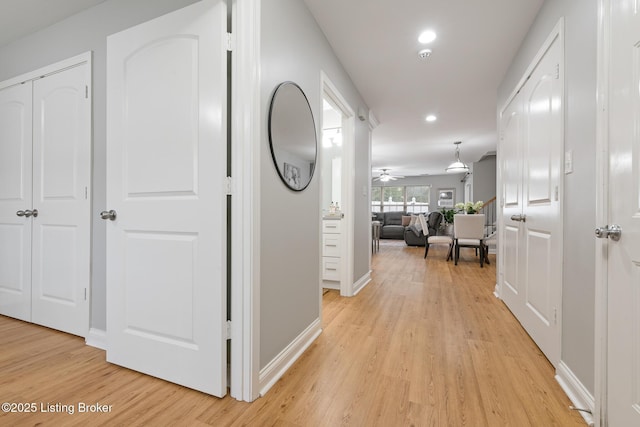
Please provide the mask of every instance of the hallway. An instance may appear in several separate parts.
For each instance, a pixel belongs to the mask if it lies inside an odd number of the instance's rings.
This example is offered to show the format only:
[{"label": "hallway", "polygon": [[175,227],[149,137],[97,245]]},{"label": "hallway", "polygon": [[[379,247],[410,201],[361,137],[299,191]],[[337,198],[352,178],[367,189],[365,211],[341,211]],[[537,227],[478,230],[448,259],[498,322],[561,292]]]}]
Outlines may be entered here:
[{"label": "hallway", "polygon": [[491,265],[480,268],[471,250],[463,251],[458,267],[445,260],[444,248],[433,247],[426,262],[422,258],[424,248],[407,248],[404,243],[383,241],[379,253],[373,256],[373,281],[355,298],[340,298],[333,290],[324,295],[323,333],[302,357],[266,395],[251,404],[237,401],[229,397],[218,399],[106,363],[103,351],[83,345],[83,339],[0,316],[0,369],[3,373],[0,388],[2,402],[44,402],[76,405],[80,402],[111,405],[111,412],[94,414],[40,412],[33,414],[0,413],[0,425],[88,425],[137,425],[332,426],[343,425],[366,426],[560,426],[585,425],[579,414],[568,409],[570,403],[554,379],[553,369],[503,304],[492,294],[495,283],[495,257],[491,256]]}]

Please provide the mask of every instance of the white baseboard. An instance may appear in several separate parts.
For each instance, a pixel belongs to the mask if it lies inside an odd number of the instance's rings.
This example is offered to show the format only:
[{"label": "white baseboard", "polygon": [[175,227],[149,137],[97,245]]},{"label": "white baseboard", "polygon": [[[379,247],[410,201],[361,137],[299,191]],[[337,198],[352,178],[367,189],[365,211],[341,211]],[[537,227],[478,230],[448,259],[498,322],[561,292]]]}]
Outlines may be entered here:
[{"label": "white baseboard", "polygon": [[358,294],[367,284],[371,282],[371,275],[372,271],[370,270],[357,281],[354,283],[353,288],[353,294],[354,296]]},{"label": "white baseboard", "polygon": [[499,299],[501,299],[500,290],[498,283],[496,283],[494,290],[494,296]]},{"label": "white baseboard", "polygon": [[595,409],[595,399],[564,362],[560,361],[557,368],[555,378],[556,380],[572,402],[574,408],[590,410],[592,412],[579,411],[580,414],[589,426],[594,426],[594,422],[593,413]]},{"label": "white baseboard", "polygon": [[89,333],[85,339],[85,343],[90,346],[101,349],[106,351],[107,347],[107,338],[106,331],[94,328],[90,328]]},{"label": "white baseboard", "polygon": [[284,374],[311,344],[322,332],[320,320],[319,317],[310,325],[276,357],[259,372],[259,384],[260,396],[264,396],[269,390]]}]

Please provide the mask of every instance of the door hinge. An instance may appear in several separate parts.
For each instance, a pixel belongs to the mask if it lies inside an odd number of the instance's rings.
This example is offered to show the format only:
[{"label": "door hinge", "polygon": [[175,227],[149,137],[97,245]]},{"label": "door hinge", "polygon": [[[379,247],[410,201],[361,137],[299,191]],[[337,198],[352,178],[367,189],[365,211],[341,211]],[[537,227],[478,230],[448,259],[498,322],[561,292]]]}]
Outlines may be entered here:
[{"label": "door hinge", "polygon": [[85,98],[88,99],[88,85],[85,85]]},{"label": "door hinge", "polygon": [[226,189],[226,195],[232,195],[233,193],[233,184],[232,177],[228,176],[226,178],[226,185],[225,183]]},{"label": "door hinge", "polygon": [[560,64],[558,64],[560,63],[556,64],[555,73],[555,79],[559,79],[560,69]]},{"label": "door hinge", "polygon": [[232,33],[226,33],[226,50],[229,51],[233,51],[234,40],[233,35]]},{"label": "door hinge", "polygon": [[226,339],[229,340],[231,339],[231,329],[232,325],[231,320],[227,320],[226,323]]},{"label": "door hinge", "polygon": [[557,309],[558,308],[554,307],[554,325],[557,325]]},{"label": "door hinge", "polygon": [[85,186],[85,200],[89,199],[88,198],[88,187]]},{"label": "door hinge", "polygon": [[559,188],[556,184],[555,189],[555,201],[559,201]]},{"label": "door hinge", "polygon": [[84,288],[84,301],[88,300],[87,299],[87,288]]}]

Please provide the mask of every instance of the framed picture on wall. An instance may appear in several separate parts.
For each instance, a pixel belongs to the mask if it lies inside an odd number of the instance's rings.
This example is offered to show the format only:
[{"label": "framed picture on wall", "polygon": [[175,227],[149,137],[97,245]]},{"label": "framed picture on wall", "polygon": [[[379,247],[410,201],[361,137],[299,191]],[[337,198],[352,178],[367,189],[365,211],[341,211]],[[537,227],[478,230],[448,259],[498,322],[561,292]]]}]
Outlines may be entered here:
[{"label": "framed picture on wall", "polygon": [[301,179],[300,168],[294,165],[284,162],[284,176],[287,183],[291,188],[296,189],[301,189]]},{"label": "framed picture on wall", "polygon": [[455,200],[455,189],[438,189],[438,207],[453,208]]}]

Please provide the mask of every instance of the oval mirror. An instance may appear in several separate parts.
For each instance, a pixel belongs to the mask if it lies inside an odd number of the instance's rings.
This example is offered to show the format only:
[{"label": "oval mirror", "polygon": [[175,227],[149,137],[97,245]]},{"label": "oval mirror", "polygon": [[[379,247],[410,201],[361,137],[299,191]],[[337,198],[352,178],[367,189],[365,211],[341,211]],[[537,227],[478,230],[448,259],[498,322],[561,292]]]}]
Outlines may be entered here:
[{"label": "oval mirror", "polygon": [[277,86],[272,98],[269,112],[268,127],[271,153],[277,170],[280,177],[287,187],[295,191],[302,191],[309,185],[314,172],[317,153],[317,142],[315,125],[311,108],[306,96],[300,87],[292,82],[284,82]]}]

